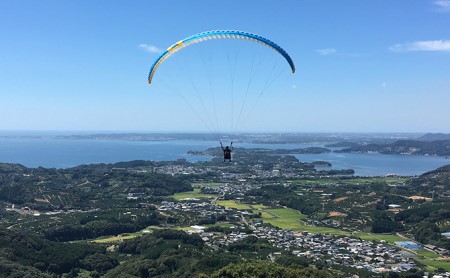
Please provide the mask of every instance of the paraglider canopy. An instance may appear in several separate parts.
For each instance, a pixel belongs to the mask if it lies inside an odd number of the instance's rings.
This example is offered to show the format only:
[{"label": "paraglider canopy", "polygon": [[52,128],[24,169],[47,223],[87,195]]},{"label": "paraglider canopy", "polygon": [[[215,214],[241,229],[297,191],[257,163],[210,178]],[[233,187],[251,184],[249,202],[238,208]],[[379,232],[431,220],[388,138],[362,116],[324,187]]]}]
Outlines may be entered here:
[{"label": "paraglider canopy", "polygon": [[283,56],[288,63],[291,69],[292,73],[295,73],[295,66],[291,58],[285,50],[275,43],[268,39],[264,37],[251,33],[234,30],[217,30],[215,31],[209,31],[196,34],[184,39],[179,41],[167,48],[155,61],[151,67],[148,78],[148,83],[151,84],[154,74],[157,69],[161,63],[176,52],[181,49],[190,45],[204,41],[218,39],[235,39],[246,40],[256,42],[264,45],[273,49]]},{"label": "paraglider canopy", "polygon": [[[219,140],[227,138],[233,140],[234,135],[243,130],[242,127],[258,112],[260,117],[254,116],[253,126],[267,123],[262,116],[269,115],[266,111],[275,112],[272,107],[260,109],[266,101],[270,102],[270,98],[266,99],[262,98],[263,94],[275,93],[287,88],[287,82],[283,82],[280,77],[285,78],[296,71],[294,63],[289,54],[276,43],[262,36],[246,32],[233,30],[218,30],[199,33],[178,41],[171,45],[157,57],[151,66],[147,81],[157,92],[164,92],[172,107],[176,106],[170,97],[176,95],[184,102],[183,107],[176,113],[183,116],[182,120],[176,120],[175,124],[183,123],[183,129],[200,123]],[[184,48],[182,55],[176,55],[172,61],[166,59]],[[193,117],[197,117],[198,121],[188,120]],[[211,43],[199,43],[211,40]],[[190,110],[182,113],[186,107]],[[164,63],[163,69],[158,68]],[[188,47],[194,44],[197,46]]]}]

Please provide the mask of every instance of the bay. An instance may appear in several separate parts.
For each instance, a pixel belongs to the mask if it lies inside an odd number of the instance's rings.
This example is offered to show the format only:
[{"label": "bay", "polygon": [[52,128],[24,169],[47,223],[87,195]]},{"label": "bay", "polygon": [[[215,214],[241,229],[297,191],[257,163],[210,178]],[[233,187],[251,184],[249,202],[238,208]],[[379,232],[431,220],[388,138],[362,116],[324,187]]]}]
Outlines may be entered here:
[{"label": "bay", "polygon": [[0,140],[0,162],[18,163],[28,167],[65,168],[72,167],[83,164],[102,163],[112,163],[135,160],[149,160],[162,161],[175,160],[180,158],[184,158],[189,161],[193,162],[210,159],[210,157],[189,155],[186,153],[190,150],[202,151],[207,148],[217,145],[217,142],[193,141],[186,140],[168,141],[132,141],[110,140],[79,140],[75,139],[31,138],[9,139],[4,138]]},{"label": "bay", "polygon": [[[331,169],[351,169],[355,170],[355,175],[362,176],[383,176],[389,174],[394,174],[402,176],[412,176],[419,175],[438,168],[442,166],[450,164],[450,160],[443,157],[431,156],[407,155],[397,155],[373,153],[325,153],[319,155],[309,154],[295,155],[299,160],[305,162],[311,162],[321,160],[330,162],[332,165]],[[315,168],[319,170],[325,170],[328,168]]]},{"label": "bay", "polygon": [[[219,146],[217,141],[184,140],[150,141],[106,140],[84,139],[61,139],[52,135],[26,136],[4,135],[0,137],[0,162],[21,164],[27,167],[68,168],[83,164],[102,163],[111,163],[135,160],[144,160],[167,161],[183,158],[190,162],[210,160],[209,156],[195,156],[186,154],[189,150],[200,151]],[[409,176],[418,175],[445,165],[450,164],[450,160],[443,157],[404,155],[391,155],[372,153],[336,153],[332,152],[319,154],[302,154],[294,155],[302,162],[325,161],[332,163],[332,168],[318,168],[318,170],[325,169],[355,169],[355,175],[362,176],[382,176],[388,174],[395,174],[403,176]],[[324,147],[321,143],[298,144],[263,144],[243,143],[235,142],[235,147],[251,148],[286,149],[313,147]]]}]

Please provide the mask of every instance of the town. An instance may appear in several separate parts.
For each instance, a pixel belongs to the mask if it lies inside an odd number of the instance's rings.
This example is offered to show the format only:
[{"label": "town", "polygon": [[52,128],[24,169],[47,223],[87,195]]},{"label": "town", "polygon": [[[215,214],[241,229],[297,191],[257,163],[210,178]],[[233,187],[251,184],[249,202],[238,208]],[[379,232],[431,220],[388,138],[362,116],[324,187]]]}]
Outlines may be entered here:
[{"label": "town", "polygon": [[[120,246],[161,229],[178,230],[200,238],[206,248],[275,263],[281,262],[287,257],[300,259],[303,263],[332,271],[338,269],[340,274],[379,275],[386,273],[410,273],[414,271],[430,277],[449,277],[449,252],[444,231],[437,230],[433,237],[440,240],[430,240],[421,236],[413,226],[418,214],[428,213],[425,217],[434,223],[445,223],[448,200],[448,168],[418,177],[401,177],[394,175],[383,177],[355,177],[350,170],[335,171],[323,168],[324,162],[302,163],[293,156],[284,154],[278,155],[262,150],[237,150],[234,162],[224,162],[212,155],[211,161],[190,163],[183,159],[170,162],[136,161],[112,164],[86,165],[68,169],[30,169],[22,166],[2,164],[2,185],[3,215],[0,225],[9,230],[25,231],[56,241],[82,241],[103,245],[110,256],[121,258]],[[424,231],[434,226],[425,222]]]}]

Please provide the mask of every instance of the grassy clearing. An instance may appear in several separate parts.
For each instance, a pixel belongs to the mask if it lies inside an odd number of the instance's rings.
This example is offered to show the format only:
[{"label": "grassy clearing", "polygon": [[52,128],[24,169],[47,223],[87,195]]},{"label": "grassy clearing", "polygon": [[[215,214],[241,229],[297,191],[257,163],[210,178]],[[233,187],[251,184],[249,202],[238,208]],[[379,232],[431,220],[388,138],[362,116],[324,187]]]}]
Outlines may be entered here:
[{"label": "grassy clearing", "polygon": [[176,230],[187,231],[192,231],[196,230],[196,229],[189,226],[185,227],[179,227],[175,228]]},{"label": "grassy clearing", "polygon": [[310,233],[323,233],[341,235],[348,235],[348,233],[344,231],[331,228],[324,227],[312,226],[302,224],[299,219],[277,218],[271,218],[267,219],[264,219],[264,222],[269,223],[274,226],[278,227],[282,229],[288,229],[301,232],[306,231]]},{"label": "grassy clearing", "polygon": [[[227,222],[223,222],[225,223],[220,223],[204,225],[199,225],[201,226],[205,228],[205,229],[210,227],[217,226],[229,228],[235,225]],[[180,227],[174,228],[177,230],[187,231],[191,231],[198,230],[190,226],[186,226],[184,227]]]},{"label": "grassy clearing", "polygon": [[276,216],[282,218],[294,219],[301,220],[306,218],[306,216],[302,214],[298,211],[293,209],[283,208],[276,208],[274,209],[267,209],[265,210],[266,212],[271,213]]},{"label": "grassy clearing", "polygon": [[296,231],[307,231],[311,233],[322,233],[339,234],[343,235],[348,234],[347,232],[335,229],[323,227],[317,227],[305,225],[300,221],[307,217],[298,211],[293,209],[279,208],[275,208],[273,209],[265,209],[261,211],[262,217],[264,222],[283,229],[288,229]]},{"label": "grassy clearing", "polygon": [[427,257],[433,259],[437,258],[440,256],[436,253],[428,250],[422,249],[418,249],[420,250],[414,251],[418,254],[422,256]]},{"label": "grassy clearing", "polygon": [[249,205],[254,209],[258,209],[256,210],[260,209],[264,209],[267,208],[267,207],[261,204],[251,204],[253,205]]},{"label": "grassy clearing", "polygon": [[445,261],[433,259],[424,259],[418,258],[417,260],[426,265],[435,268],[441,268],[447,270],[445,271],[450,271],[450,263],[449,261]]},{"label": "grassy clearing", "polygon": [[178,201],[183,199],[190,198],[196,198],[200,199],[205,198],[213,198],[218,196],[219,195],[211,194],[202,194],[200,190],[200,188],[195,188],[194,191],[184,192],[175,193],[173,196],[174,199]]},{"label": "grassy clearing", "polygon": [[222,183],[216,182],[202,182],[200,183],[194,183],[191,185],[195,188],[200,187],[198,188],[205,187],[217,187],[222,185]]},{"label": "grassy clearing", "polygon": [[251,209],[249,205],[247,204],[245,204],[239,203],[234,200],[219,200],[215,202],[217,203],[215,204],[219,204],[218,205],[230,208],[232,208],[240,210],[244,210]]},{"label": "grassy clearing", "polygon": [[232,208],[240,210],[247,210],[251,209],[256,211],[255,213],[257,213],[257,211],[255,210],[261,210],[266,208],[267,207],[261,204],[252,204],[240,203],[239,201],[233,200],[219,200],[215,202],[217,203],[216,204],[230,208]]},{"label": "grassy clearing", "polygon": [[214,225],[208,225],[211,226],[218,226],[228,228],[235,226],[234,224],[228,223],[217,223]]},{"label": "grassy clearing", "polygon": [[92,276],[91,277],[91,272],[83,269],[80,269],[80,271],[77,275],[78,278],[91,278]]},{"label": "grassy clearing", "polygon": [[270,223],[270,224],[279,228],[284,229],[298,230],[299,226],[301,226],[301,223],[296,219],[278,218],[272,217],[274,218],[265,218],[262,220],[266,223]]},{"label": "grassy clearing", "polygon": [[102,238],[94,240],[95,243],[107,243],[121,241],[134,238],[138,236],[143,235],[139,232],[136,233],[128,234],[124,236],[111,236],[113,237]]},{"label": "grassy clearing", "polygon": [[275,218],[275,216],[274,215],[269,213],[265,211],[253,210],[253,214],[254,213],[256,214],[261,213],[262,218],[264,219],[268,219]]},{"label": "grassy clearing", "polygon": [[373,241],[371,240],[379,241],[384,240],[389,243],[394,243],[397,241],[405,241],[406,239],[397,235],[393,234],[383,234],[363,233],[356,233],[354,235],[364,240]]}]

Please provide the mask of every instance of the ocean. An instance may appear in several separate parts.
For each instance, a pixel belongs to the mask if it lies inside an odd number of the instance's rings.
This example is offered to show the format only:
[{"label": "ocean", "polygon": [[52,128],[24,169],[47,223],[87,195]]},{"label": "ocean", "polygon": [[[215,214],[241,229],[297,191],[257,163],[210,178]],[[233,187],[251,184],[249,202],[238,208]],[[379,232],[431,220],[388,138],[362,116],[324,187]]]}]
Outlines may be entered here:
[{"label": "ocean", "polygon": [[[106,140],[84,139],[59,139],[53,136],[16,136],[0,134],[0,162],[21,164],[27,167],[68,168],[83,164],[102,163],[111,163],[135,160],[146,160],[165,161],[183,158],[190,162],[203,161],[209,160],[211,157],[187,155],[188,150],[200,151],[219,146],[217,141],[186,140],[150,141]],[[383,176],[387,174],[395,174],[405,176],[418,175],[445,165],[450,164],[450,160],[443,157],[404,155],[337,153],[332,152],[320,154],[303,154],[295,155],[301,162],[326,161],[333,163],[331,169],[355,169],[355,175],[362,176]],[[320,144],[263,144],[243,143],[235,142],[234,147],[279,149],[304,148],[314,146],[324,146]]]}]

